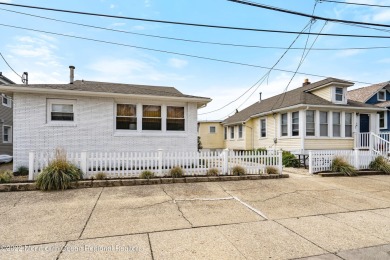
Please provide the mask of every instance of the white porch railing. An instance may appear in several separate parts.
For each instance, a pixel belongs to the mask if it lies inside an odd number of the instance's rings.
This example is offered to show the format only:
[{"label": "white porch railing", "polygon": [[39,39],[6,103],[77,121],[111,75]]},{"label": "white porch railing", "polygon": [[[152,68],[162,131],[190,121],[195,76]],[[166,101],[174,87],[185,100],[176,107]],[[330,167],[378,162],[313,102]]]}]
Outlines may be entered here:
[{"label": "white porch railing", "polygon": [[[172,167],[178,166],[182,167],[186,176],[203,175],[207,174],[208,169],[215,168],[219,170],[220,174],[227,175],[232,174],[232,168],[237,165],[244,167],[247,174],[255,174],[264,173],[267,166],[274,166],[282,173],[282,151],[271,151],[257,152],[248,151],[240,152],[225,150],[221,153],[213,152],[167,152],[159,150],[158,151],[142,152],[67,152],[67,159],[81,169],[84,173],[84,177],[88,178],[99,172],[105,172],[107,176],[112,178],[131,177],[138,177],[143,171],[148,170],[154,172],[156,176],[163,176],[167,175]],[[29,157],[29,179],[33,180],[50,161],[54,159],[54,152],[30,152]]]},{"label": "white porch railing", "polygon": [[355,134],[355,148],[358,149],[366,149],[374,152],[377,154],[387,157],[389,157],[390,147],[390,133],[383,133],[375,134],[371,132],[369,133],[359,133]]}]

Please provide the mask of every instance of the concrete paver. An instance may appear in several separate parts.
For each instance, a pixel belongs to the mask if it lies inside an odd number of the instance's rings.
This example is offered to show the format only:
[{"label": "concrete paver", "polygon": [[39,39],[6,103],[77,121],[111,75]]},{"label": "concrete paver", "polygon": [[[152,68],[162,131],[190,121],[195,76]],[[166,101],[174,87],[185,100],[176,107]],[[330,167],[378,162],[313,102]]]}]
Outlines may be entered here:
[{"label": "concrete paver", "polygon": [[39,260],[44,259],[55,260],[60,253],[66,242],[62,242],[60,243],[53,243],[36,245],[28,246],[19,246],[0,249],[0,259],[15,260]]},{"label": "concrete paver", "polygon": [[109,259],[152,259],[152,257],[147,234],[142,234],[138,235],[122,236],[104,238],[73,241],[67,243],[62,252],[59,259],[76,259],[81,260],[96,259],[100,259],[104,260]]},{"label": "concrete paver", "polygon": [[[315,179],[315,181],[323,184],[327,184],[332,186],[332,187],[345,190],[349,190],[358,193],[358,192],[377,191],[385,191],[390,189],[390,182],[388,182],[376,179],[370,179],[363,176],[361,177],[337,177],[329,178],[331,177],[321,178],[319,177]],[[389,176],[384,176],[387,177]]]},{"label": "concrete paver", "polygon": [[160,186],[166,191],[166,193],[174,199],[180,199],[209,198],[217,198],[230,197],[218,184],[219,183],[215,183],[209,182],[211,183],[179,183],[172,185],[164,185]]},{"label": "concrete paver", "polygon": [[282,225],[292,230],[330,252],[337,252],[343,250],[353,249],[377,245],[385,244],[386,241],[356,229],[350,226],[324,216],[314,216],[310,217],[295,218],[278,220]]},{"label": "concrete paver", "polygon": [[390,218],[390,208],[386,208],[388,209],[382,209],[372,210],[371,212],[384,216],[388,218]]},{"label": "concrete paver", "polygon": [[359,249],[344,251],[336,254],[346,260],[368,260],[366,259],[375,260],[379,260],[390,259],[390,245],[388,245],[390,244],[373,247]]}]

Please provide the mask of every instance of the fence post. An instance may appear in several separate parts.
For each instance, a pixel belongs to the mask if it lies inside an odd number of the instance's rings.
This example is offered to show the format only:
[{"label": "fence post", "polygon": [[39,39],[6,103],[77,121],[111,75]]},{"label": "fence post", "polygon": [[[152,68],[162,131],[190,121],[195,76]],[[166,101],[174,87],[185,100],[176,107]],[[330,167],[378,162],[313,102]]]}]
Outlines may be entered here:
[{"label": "fence post", "polygon": [[372,132],[370,132],[369,137],[369,147],[370,151],[373,151],[374,149],[374,137]]},{"label": "fence post", "polygon": [[313,174],[313,153],[310,149],[309,154],[309,174]]},{"label": "fence post", "polygon": [[223,150],[223,151],[222,165],[223,173],[227,175],[229,173],[228,164],[228,157],[229,149],[227,148]]},{"label": "fence post", "polygon": [[158,149],[158,176],[162,177],[163,159],[163,151],[162,149]]},{"label": "fence post", "polygon": [[87,153],[88,152],[85,151],[81,152],[80,165],[80,170],[84,173],[82,174],[87,175],[88,158]]},{"label": "fence post", "polygon": [[354,150],[354,166],[358,171],[359,169],[359,150],[355,149],[357,150]]},{"label": "fence post", "polygon": [[35,153],[34,151],[30,151],[29,154],[29,173],[28,180],[34,180],[34,167],[35,163],[34,161],[35,157]]},{"label": "fence post", "polygon": [[283,172],[283,168],[282,153],[283,153],[281,149],[279,150],[278,151],[278,166],[280,174],[284,173]]}]

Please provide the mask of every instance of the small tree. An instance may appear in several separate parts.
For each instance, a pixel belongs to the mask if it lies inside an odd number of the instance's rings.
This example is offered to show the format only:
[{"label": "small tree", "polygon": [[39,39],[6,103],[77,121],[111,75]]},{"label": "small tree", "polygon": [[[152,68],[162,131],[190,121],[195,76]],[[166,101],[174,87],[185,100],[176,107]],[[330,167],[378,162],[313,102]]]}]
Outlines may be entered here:
[{"label": "small tree", "polygon": [[198,136],[198,150],[199,152],[202,148],[203,150],[202,141],[201,143],[201,138],[202,137]]}]

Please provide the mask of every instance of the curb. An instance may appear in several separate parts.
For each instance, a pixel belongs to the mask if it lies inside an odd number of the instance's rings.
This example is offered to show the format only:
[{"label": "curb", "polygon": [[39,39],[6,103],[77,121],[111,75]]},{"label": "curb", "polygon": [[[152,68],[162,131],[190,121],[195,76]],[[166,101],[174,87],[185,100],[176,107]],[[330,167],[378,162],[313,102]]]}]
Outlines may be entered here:
[{"label": "curb", "polygon": [[[213,182],[220,181],[230,181],[251,180],[272,179],[289,178],[289,174],[282,174],[278,175],[256,175],[234,176],[212,176],[194,177],[172,178],[164,178],[142,179],[126,179],[104,180],[88,180],[75,182],[71,183],[71,189],[93,188],[104,187],[132,186],[165,184],[184,183]],[[35,183],[9,183],[7,184],[0,184],[0,192],[25,191],[32,191],[37,190]]]},{"label": "curb", "polygon": [[[358,176],[364,176],[381,175],[389,175],[385,173],[380,171],[359,171],[355,173],[357,174],[355,177]],[[347,176],[340,172],[327,172],[323,173],[319,173],[318,175],[322,177],[353,177],[355,176]]]}]

